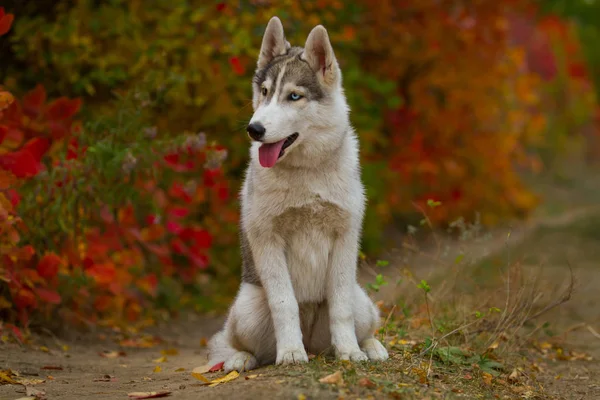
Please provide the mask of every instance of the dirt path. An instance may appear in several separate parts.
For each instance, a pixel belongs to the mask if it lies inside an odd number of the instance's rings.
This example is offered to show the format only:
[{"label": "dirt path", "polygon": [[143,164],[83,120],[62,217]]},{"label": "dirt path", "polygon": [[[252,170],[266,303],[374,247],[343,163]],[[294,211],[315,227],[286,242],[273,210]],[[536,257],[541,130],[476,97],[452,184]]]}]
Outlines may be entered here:
[{"label": "dirt path", "polygon": [[[191,315],[147,332],[159,336],[164,342],[148,348],[122,347],[114,339],[119,335],[100,331],[79,336],[74,333],[58,338],[48,335],[37,335],[33,344],[22,347],[14,343],[0,343],[0,370],[17,371],[22,379],[45,380],[30,387],[44,392],[47,399],[126,399],[130,392],[171,391],[170,398],[183,400],[200,398],[233,399],[281,398],[285,399],[386,398],[399,392],[386,392],[386,387],[405,388],[407,392],[399,398],[495,398],[496,391],[483,388],[477,395],[452,388],[443,381],[429,387],[415,385],[405,376],[406,364],[400,352],[392,352],[393,360],[388,366],[364,367],[344,370],[344,376],[355,383],[342,386],[319,384],[319,378],[341,366],[332,361],[312,361],[307,366],[284,368],[268,367],[246,373],[231,382],[210,388],[191,376],[191,370],[206,363],[206,349],[200,345],[222,325],[222,317],[200,317]],[[545,388],[544,398],[569,399],[600,399],[600,302],[600,207],[586,205],[551,218],[543,217],[511,229],[511,245],[514,258],[523,257],[523,262],[532,268],[544,265],[544,283],[551,292],[564,283],[567,276],[564,261],[565,256],[572,264],[577,283],[572,299],[566,304],[551,311],[535,324],[551,321],[550,328],[557,336],[546,339],[553,345],[587,355],[578,360],[562,361],[530,353],[526,356],[537,366],[536,379]],[[469,245],[468,252],[474,263],[491,255],[501,253],[506,246],[506,232],[502,231],[488,242]],[[438,267],[422,254],[411,261],[419,278],[432,276]],[[0,385],[0,400],[15,400],[26,396],[25,386],[18,384]],[[375,296],[380,299],[396,300],[399,293],[395,285],[389,284]],[[445,257],[453,259],[464,244],[453,243]],[[501,394],[499,398],[529,398],[527,393],[512,393],[508,391]],[[372,281],[373,270],[365,270],[361,276],[363,282]],[[377,383],[372,387],[364,383],[363,376]],[[221,377],[223,373],[206,374],[210,379]],[[391,263],[387,270],[391,275],[397,265]]]}]

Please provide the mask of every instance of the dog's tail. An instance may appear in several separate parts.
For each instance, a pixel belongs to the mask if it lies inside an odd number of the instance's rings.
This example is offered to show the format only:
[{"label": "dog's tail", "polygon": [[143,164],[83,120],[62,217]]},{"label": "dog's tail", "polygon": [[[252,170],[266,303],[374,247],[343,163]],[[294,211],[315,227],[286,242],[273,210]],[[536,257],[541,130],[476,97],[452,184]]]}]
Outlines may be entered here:
[{"label": "dog's tail", "polygon": [[226,361],[239,351],[232,346],[227,330],[227,325],[225,328],[214,335],[211,339],[208,344],[208,364],[212,366],[222,362]]}]

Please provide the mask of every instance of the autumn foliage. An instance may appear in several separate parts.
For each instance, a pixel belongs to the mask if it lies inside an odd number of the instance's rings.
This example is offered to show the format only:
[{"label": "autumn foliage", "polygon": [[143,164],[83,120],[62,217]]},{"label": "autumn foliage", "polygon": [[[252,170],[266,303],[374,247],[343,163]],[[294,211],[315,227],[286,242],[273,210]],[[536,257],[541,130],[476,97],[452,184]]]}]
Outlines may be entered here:
[{"label": "autumn foliage", "polygon": [[247,159],[247,140],[242,129],[250,116],[250,83],[266,21],[273,15],[282,16],[288,41],[302,46],[310,29],[321,22],[328,28],[343,74],[353,122],[360,136],[364,178],[369,199],[363,244],[367,252],[382,248],[383,228],[391,222],[413,223],[431,200],[443,205],[427,211],[432,222],[443,225],[460,216],[493,224],[504,218],[527,215],[541,200],[522,182],[519,170],[541,170],[569,138],[591,121],[596,105],[586,67],[570,25],[556,16],[538,19],[535,4],[527,0],[478,1],[467,4],[451,0],[383,0],[374,8],[367,1],[249,2],[156,1],[150,6],[140,1],[82,2],[60,2],[15,18],[0,8],[0,33],[11,42],[6,55],[14,64],[3,65],[5,87],[0,93],[0,316],[22,326],[52,316],[84,323],[137,321],[157,310],[175,311],[187,305],[213,310],[234,292],[239,264],[237,249],[237,191]]}]

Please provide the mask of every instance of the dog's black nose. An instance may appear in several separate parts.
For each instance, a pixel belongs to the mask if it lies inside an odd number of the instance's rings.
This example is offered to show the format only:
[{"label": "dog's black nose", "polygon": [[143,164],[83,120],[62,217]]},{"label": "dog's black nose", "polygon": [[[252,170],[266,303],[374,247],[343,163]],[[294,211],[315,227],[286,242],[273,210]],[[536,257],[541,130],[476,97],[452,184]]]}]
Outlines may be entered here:
[{"label": "dog's black nose", "polygon": [[261,141],[264,137],[266,130],[264,126],[261,123],[257,122],[256,123],[252,123],[247,126],[247,131],[250,137],[255,140],[257,141]]}]

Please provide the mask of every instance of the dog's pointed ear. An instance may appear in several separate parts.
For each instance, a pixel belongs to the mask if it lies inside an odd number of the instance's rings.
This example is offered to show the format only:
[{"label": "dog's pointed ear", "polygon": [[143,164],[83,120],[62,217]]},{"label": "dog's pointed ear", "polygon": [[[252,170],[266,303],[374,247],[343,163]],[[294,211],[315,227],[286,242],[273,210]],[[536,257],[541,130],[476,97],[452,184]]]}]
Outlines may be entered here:
[{"label": "dog's pointed ear", "polygon": [[270,20],[266,28],[263,38],[257,65],[260,70],[265,67],[277,56],[286,54],[291,45],[286,41],[283,28],[281,21],[278,17],[274,16]]},{"label": "dog's pointed ear", "polygon": [[326,84],[331,84],[337,79],[337,63],[327,31],[322,25],[317,25],[310,33],[307,38],[304,50],[303,57],[309,64],[313,70],[321,77]]}]

